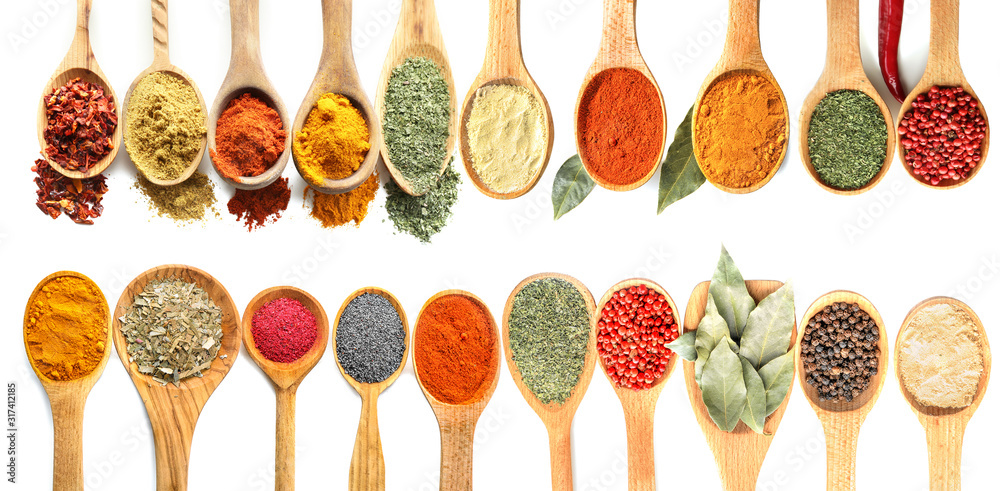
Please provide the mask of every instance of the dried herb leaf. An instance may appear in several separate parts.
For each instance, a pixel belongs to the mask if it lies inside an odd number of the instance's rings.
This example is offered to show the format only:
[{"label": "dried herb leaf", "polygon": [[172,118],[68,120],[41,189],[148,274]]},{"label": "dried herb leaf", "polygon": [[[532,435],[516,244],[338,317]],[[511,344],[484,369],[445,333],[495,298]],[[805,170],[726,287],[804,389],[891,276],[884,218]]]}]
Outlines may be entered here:
[{"label": "dried herb leaf", "polygon": [[794,372],[794,350],[789,352],[771,361],[760,369],[758,373],[761,377],[766,394],[766,402],[765,415],[769,416],[781,405],[790,389]]},{"label": "dried herb leaf", "polygon": [[664,346],[669,349],[685,360],[688,361],[696,361],[697,357],[697,352],[695,348],[695,340],[697,331],[688,331],[680,336],[674,341]]},{"label": "dried herb leaf", "polygon": [[553,184],[552,201],[554,209],[554,219],[557,220],[580,204],[590,193],[594,189],[595,184],[588,174],[578,154],[574,155],[567,160],[558,171]]},{"label": "dried herb leaf", "polygon": [[729,326],[731,338],[740,344],[744,328],[751,311],[756,307],[755,302],[748,292],[743,277],[725,247],[723,245],[717,268],[710,283],[709,292],[714,298],[720,313]]},{"label": "dried herb leaf", "polygon": [[761,377],[749,361],[742,357],[740,357],[743,373],[743,377],[746,389],[747,403],[741,416],[741,420],[754,431],[759,434],[763,434],[766,417],[766,393]]},{"label": "dried herb leaf", "polygon": [[794,298],[791,283],[786,283],[779,289],[766,297],[749,315],[740,345],[740,355],[750,361],[758,370],[772,360],[789,352],[789,343],[793,327],[795,323]]},{"label": "dried herb leaf", "polygon": [[703,401],[707,408],[710,416],[717,426],[724,431],[731,432],[739,422],[747,402],[747,394],[740,357],[734,352],[727,343],[719,343],[712,352],[705,365],[702,377],[702,391]]},{"label": "dried herb leaf", "polygon": [[666,158],[661,167],[658,200],[657,214],[661,213],[670,205],[691,194],[703,185],[706,179],[700,168],[694,155],[692,139],[692,116],[694,107],[692,107],[678,128],[673,141],[668,149]]},{"label": "dried herb leaf", "polygon": [[713,298],[709,296],[706,302],[706,307],[705,314],[699,323],[697,331],[695,346],[699,357],[696,361],[695,370],[695,376],[696,380],[700,385],[704,366],[712,352],[722,339],[729,339],[729,327],[719,313]]}]

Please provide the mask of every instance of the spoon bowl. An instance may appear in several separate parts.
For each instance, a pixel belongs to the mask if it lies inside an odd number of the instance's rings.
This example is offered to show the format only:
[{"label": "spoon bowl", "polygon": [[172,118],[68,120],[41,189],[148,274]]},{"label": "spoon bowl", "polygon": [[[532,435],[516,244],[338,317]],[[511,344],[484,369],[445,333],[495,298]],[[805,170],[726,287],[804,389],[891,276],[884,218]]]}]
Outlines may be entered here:
[{"label": "spoon bowl", "polygon": [[276,111],[287,134],[282,152],[274,163],[265,171],[259,175],[250,177],[238,176],[229,176],[223,173],[212,158],[212,162],[219,176],[227,183],[237,189],[248,190],[257,190],[268,186],[280,178],[290,154],[292,134],[290,130],[290,121],[286,107],[264,71],[260,52],[259,31],[259,0],[230,0],[230,9],[232,36],[232,51],[229,69],[216,97],[207,121],[207,138],[210,152],[216,151],[216,137],[218,120],[232,100],[248,93]]},{"label": "spoon bowl", "polygon": [[[118,356],[136,387],[149,415],[155,445],[157,489],[186,490],[191,441],[198,417],[208,399],[231,369],[239,352],[241,338],[240,315],[228,291],[213,277],[204,271],[190,266],[172,264],[155,267],[137,276],[126,288],[119,299],[113,315],[112,336]],[[206,291],[222,312],[221,326],[223,333],[220,350],[210,366],[202,372],[202,377],[191,377],[180,381],[178,385],[170,384],[163,385],[153,380],[152,376],[140,373],[127,351],[128,342],[122,332],[121,318],[132,304],[135,296],[142,291],[149,282],[163,279],[175,279],[195,284]]]},{"label": "spoon bowl", "polygon": [[[352,0],[322,0],[324,43],[318,71],[296,115],[292,132],[295,136],[302,130],[310,113],[324,94],[333,93],[342,95],[359,111],[368,126],[370,148],[365,158],[356,171],[348,177],[337,179],[324,178],[323,183],[306,182],[313,190],[327,194],[339,194],[349,192],[362,184],[374,173],[382,143],[381,125],[361,85],[354,58],[351,43]],[[305,177],[300,159],[293,150],[292,155],[296,168]]]},{"label": "spoon bowl", "polygon": [[596,347],[596,323],[591,322],[584,363],[577,382],[567,399],[560,404],[555,402],[545,404],[528,388],[514,359],[510,344],[510,332],[509,323],[515,299],[524,287],[538,280],[553,278],[569,282],[580,294],[584,299],[589,317],[593,319],[596,307],[594,300],[589,290],[578,280],[567,275],[552,273],[543,273],[528,277],[516,286],[507,300],[503,315],[502,338],[506,363],[515,384],[528,404],[542,420],[549,435],[552,484],[554,490],[573,490],[571,431],[573,417],[591,381],[597,356]]},{"label": "spoon bowl", "polygon": [[[435,63],[447,85],[449,94],[449,136],[446,143],[446,152],[439,171],[439,175],[444,172],[453,155],[457,139],[456,134],[458,112],[455,84],[433,0],[404,0],[400,11],[400,15],[383,69],[380,75],[375,101],[375,110],[377,118],[380,123],[384,120],[386,112],[385,97],[392,71],[396,67],[402,64],[409,58],[427,58]],[[384,143],[380,148],[380,155],[390,175],[400,189],[409,194],[415,196],[422,194],[417,192],[391,159],[387,147]]]},{"label": "spoon bowl", "polygon": [[[77,20],[74,38],[66,55],[47,83],[40,98],[36,120],[37,134],[42,155],[53,169],[66,177],[74,179],[84,179],[96,176],[108,168],[117,155],[122,139],[122,114],[120,102],[116,96],[112,86],[98,64],[90,44],[89,17],[93,0],[77,0]],[[114,104],[118,122],[111,138],[111,147],[109,153],[102,158],[86,171],[68,169],[53,161],[46,153],[47,144],[44,136],[48,123],[46,108],[46,100],[53,90],[62,86],[76,78],[98,85],[104,89],[106,95]]]},{"label": "spoon bowl", "polygon": [[[490,12],[487,51],[482,69],[472,84],[464,102],[461,122],[461,151],[466,170],[472,182],[480,192],[494,199],[513,199],[528,193],[538,182],[550,159],[554,142],[554,125],[550,107],[545,97],[525,66],[520,41],[520,0],[490,0],[489,4]],[[469,139],[469,120],[479,89],[495,85],[511,85],[525,88],[540,105],[546,125],[547,142],[545,154],[541,165],[524,187],[508,192],[497,192],[490,188],[481,178],[473,165],[473,156]]]}]

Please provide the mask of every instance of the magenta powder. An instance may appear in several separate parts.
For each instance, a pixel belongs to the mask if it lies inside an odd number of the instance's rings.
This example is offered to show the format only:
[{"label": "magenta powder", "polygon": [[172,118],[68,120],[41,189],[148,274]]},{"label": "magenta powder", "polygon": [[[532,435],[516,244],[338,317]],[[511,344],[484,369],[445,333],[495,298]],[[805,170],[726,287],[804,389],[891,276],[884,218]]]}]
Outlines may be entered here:
[{"label": "magenta powder", "polygon": [[316,318],[302,303],[293,299],[279,298],[266,303],[253,314],[251,331],[257,350],[266,358],[274,362],[287,363],[296,361],[311,349],[317,338]]}]

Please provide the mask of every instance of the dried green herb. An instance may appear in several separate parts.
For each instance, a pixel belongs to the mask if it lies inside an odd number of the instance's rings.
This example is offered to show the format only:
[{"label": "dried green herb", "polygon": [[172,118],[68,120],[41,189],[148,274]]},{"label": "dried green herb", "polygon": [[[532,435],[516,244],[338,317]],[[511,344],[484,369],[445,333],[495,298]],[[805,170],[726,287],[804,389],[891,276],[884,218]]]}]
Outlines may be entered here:
[{"label": "dried green herb", "polygon": [[789,351],[789,341],[795,321],[794,302],[794,296],[790,282],[786,282],[782,287],[767,297],[750,313],[745,331],[740,341],[740,355],[751,362],[757,370],[779,356],[783,355]]},{"label": "dried green herb", "polygon": [[192,376],[200,377],[205,369],[209,368],[219,351],[223,334],[221,326],[222,312],[205,290],[192,283],[176,279],[151,280],[141,292],[135,295],[131,304],[120,319],[122,332],[128,343],[126,348],[130,363],[137,363],[139,373],[151,375],[154,380],[164,385],[171,383],[178,385],[180,381]]},{"label": "dried green herb", "polygon": [[552,200],[554,211],[554,219],[558,220],[562,216],[578,206],[590,193],[595,185],[583,165],[579,155],[574,155],[567,160],[558,171],[553,184]]},{"label": "dried green herb", "polygon": [[739,422],[746,404],[746,388],[743,377],[740,357],[732,351],[727,343],[719,343],[712,351],[706,363],[702,377],[701,388],[703,392],[703,399],[710,416],[719,428],[730,433]]},{"label": "dried green herb", "polygon": [[657,214],[661,213],[670,205],[699,189],[706,179],[700,168],[694,155],[692,139],[692,116],[694,108],[692,107],[678,128],[673,141],[668,149],[666,158],[661,167],[659,187]]},{"label": "dried green herb", "polygon": [[743,278],[728,252],[723,245],[717,268],[711,280],[709,291],[714,298],[719,311],[729,327],[731,340],[739,342],[750,313],[756,306],[755,302],[748,292]]},{"label": "dried green herb", "polygon": [[397,231],[407,233],[426,243],[430,242],[431,238],[443,229],[452,215],[452,206],[458,201],[458,185],[461,179],[451,162],[441,177],[437,182],[428,192],[421,196],[411,196],[400,189],[393,180],[388,180],[385,185],[387,193],[386,208],[390,219],[393,223]]},{"label": "dried green herb", "polygon": [[886,159],[888,130],[884,117],[877,103],[865,93],[857,90],[839,90],[828,94],[818,103],[812,114],[809,126],[808,141],[809,156],[813,166],[822,181],[832,187],[844,190],[853,190],[866,186],[881,169]]}]

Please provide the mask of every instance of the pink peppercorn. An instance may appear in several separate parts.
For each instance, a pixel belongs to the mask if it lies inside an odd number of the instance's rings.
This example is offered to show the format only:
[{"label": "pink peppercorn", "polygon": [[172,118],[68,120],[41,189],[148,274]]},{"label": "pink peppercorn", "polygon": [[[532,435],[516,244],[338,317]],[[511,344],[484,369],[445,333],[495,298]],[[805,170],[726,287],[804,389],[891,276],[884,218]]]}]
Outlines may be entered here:
[{"label": "pink peppercorn", "polygon": [[296,361],[311,349],[318,335],[315,315],[299,301],[286,298],[279,298],[266,303],[253,314],[251,331],[256,348],[266,359],[280,363],[290,363]]},{"label": "pink peppercorn", "polygon": [[673,313],[665,296],[642,285],[616,291],[605,305],[598,323],[597,347],[607,372],[616,385],[636,390],[649,389],[665,372],[673,352],[664,346],[675,340],[679,334]]},{"label": "pink peppercorn", "polygon": [[904,160],[915,175],[932,185],[946,184],[966,178],[981,161],[981,146],[987,130],[986,122],[979,108],[979,102],[960,87],[943,87],[934,86],[927,92],[916,97],[910,110],[906,112],[899,126],[900,143],[904,150]]}]

